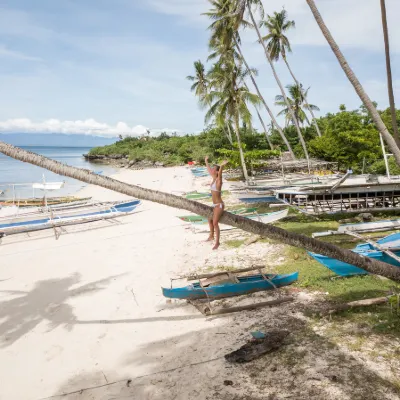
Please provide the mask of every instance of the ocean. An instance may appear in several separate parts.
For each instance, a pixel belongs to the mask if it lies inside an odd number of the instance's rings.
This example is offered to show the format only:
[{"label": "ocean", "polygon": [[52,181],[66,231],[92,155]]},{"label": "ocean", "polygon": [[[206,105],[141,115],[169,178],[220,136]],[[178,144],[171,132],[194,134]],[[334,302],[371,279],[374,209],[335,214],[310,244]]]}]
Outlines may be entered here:
[{"label": "ocean", "polygon": [[[82,182],[77,181],[70,178],[64,177],[30,164],[21,162],[8,157],[0,152],[0,191],[4,192],[0,197],[1,199],[17,197],[15,198],[40,197],[44,194],[41,190],[32,190],[32,183],[43,181],[43,174],[47,182],[55,182],[65,181],[64,187],[59,190],[49,193],[48,196],[62,196],[74,194],[87,185]],[[89,151],[91,147],[63,147],[31,146],[19,146],[22,148],[75,167],[88,169],[106,175],[111,175],[117,171],[110,166],[91,163],[85,160],[83,155]],[[18,186],[21,184],[28,184],[24,186]],[[16,184],[13,190],[12,184]]]}]

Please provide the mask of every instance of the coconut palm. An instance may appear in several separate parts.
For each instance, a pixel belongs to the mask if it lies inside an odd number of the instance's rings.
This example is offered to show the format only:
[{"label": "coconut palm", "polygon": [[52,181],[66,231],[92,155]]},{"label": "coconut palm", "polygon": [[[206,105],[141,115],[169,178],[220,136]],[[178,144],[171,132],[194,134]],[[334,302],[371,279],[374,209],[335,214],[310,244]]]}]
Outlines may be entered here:
[{"label": "coconut palm", "polygon": [[[213,59],[219,56],[223,56],[230,52],[233,52],[232,57],[239,61],[244,63],[257,93],[262,103],[266,109],[287,148],[291,155],[292,159],[296,159],[294,153],[283,131],[261,93],[255,80],[254,74],[245,59],[240,47],[240,37],[237,31],[236,26],[237,19],[234,12],[236,7],[235,1],[227,0],[209,0],[213,7],[209,12],[202,14],[207,16],[214,21],[209,27],[211,31],[211,37],[209,42],[209,46],[214,52],[210,54],[209,59]],[[239,24],[243,27],[251,26],[250,24],[242,18]],[[265,130],[266,137],[272,149],[273,148],[267,133]],[[264,121],[260,118],[261,125],[265,127]],[[233,45],[236,46],[237,52],[234,51]]]},{"label": "coconut palm", "polygon": [[378,130],[381,134],[395,158],[397,164],[400,166],[400,150],[391,134],[388,130],[376,108],[351,68],[348,63],[336,42],[332,36],[316,6],[314,0],[306,0],[315,19],[321,30],[347,77],[370,114]]},{"label": "coconut palm", "polygon": [[392,120],[393,132],[393,136],[399,148],[400,146],[400,137],[397,122],[396,110],[393,91],[392,75],[391,68],[390,52],[389,39],[385,0],[380,1],[381,6],[382,22],[385,46],[386,64],[387,71],[388,91],[390,108]]},{"label": "coconut palm", "polygon": [[264,50],[265,55],[273,73],[275,79],[279,87],[284,100],[289,110],[290,115],[297,132],[298,136],[304,152],[306,159],[309,160],[309,156],[306,144],[299,125],[292,110],[288,99],[283,86],[280,80],[266,45],[262,38],[261,34],[253,14],[252,7],[255,6],[263,19],[264,13],[263,5],[261,0],[231,0],[235,2],[236,28],[239,29],[240,25],[240,21],[243,20],[244,15],[247,10],[251,20],[252,24],[256,31],[259,41],[262,45]]},{"label": "coconut palm", "polygon": [[247,182],[248,176],[240,135],[240,120],[247,125],[251,127],[252,118],[249,110],[248,105],[257,106],[260,102],[258,96],[250,92],[243,83],[248,73],[237,66],[233,58],[229,61],[225,60],[224,64],[218,62],[209,73],[211,80],[211,84],[214,89],[207,94],[204,101],[210,104],[210,108],[205,117],[205,121],[208,122],[212,119],[219,125],[228,119],[232,119],[234,124],[234,130],[236,135],[244,177]]},{"label": "coconut palm", "polygon": [[[288,99],[291,105],[291,107],[300,126],[307,122],[310,126],[310,122],[305,111],[305,110],[312,109],[319,112],[319,108],[315,105],[307,104],[305,99],[308,92],[308,88],[305,92],[301,84],[294,84],[285,86],[288,90],[289,95]],[[288,108],[287,108],[282,95],[277,95],[275,99],[275,105],[285,108],[277,116],[284,115],[288,124],[291,119]]]},{"label": "coconut palm", "polygon": [[[261,21],[260,27],[264,27],[268,30],[268,34],[261,39],[267,43],[267,48],[270,54],[272,60],[277,61],[282,57],[293,79],[297,85],[300,85],[291,68],[287,59],[287,53],[292,52],[289,40],[286,35],[286,32],[290,29],[295,27],[295,21],[288,20],[286,10],[284,9],[280,12],[274,12],[273,16],[268,15],[266,20]],[[307,97],[305,93],[303,94],[305,107],[310,113],[313,121],[315,125],[318,136],[322,136],[315,116],[313,107],[308,107]]]},{"label": "coconut palm", "polygon": [[[189,211],[208,218],[214,212],[212,207],[174,195],[144,188],[119,181],[115,179],[97,174],[85,169],[76,168],[5,143],[0,141],[0,152],[12,158],[38,166],[60,175],[70,177],[77,180],[141,199]],[[348,250],[342,249],[330,244],[300,234],[289,232],[281,228],[256,221],[237,215],[225,212],[221,219],[221,223],[227,224],[261,236],[268,237],[286,244],[302,248],[332,257],[364,269],[369,272],[387,277],[391,279],[400,281],[400,268],[395,267],[369,258],[362,257]]]},{"label": "coconut palm", "polygon": [[191,91],[194,91],[196,96],[198,97],[200,101],[204,98],[208,91],[209,86],[209,82],[205,71],[205,67],[203,63],[199,60],[194,62],[195,76],[187,76],[186,79],[192,82]]}]

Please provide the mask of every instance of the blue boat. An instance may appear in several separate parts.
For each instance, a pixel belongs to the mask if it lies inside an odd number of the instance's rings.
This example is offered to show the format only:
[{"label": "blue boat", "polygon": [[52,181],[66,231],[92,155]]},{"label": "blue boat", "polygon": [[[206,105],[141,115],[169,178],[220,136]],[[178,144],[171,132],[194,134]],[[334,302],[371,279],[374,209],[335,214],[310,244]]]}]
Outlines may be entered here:
[{"label": "blue boat", "polygon": [[298,272],[281,275],[264,274],[264,276],[260,274],[238,277],[237,278],[238,282],[231,282],[218,284],[202,288],[199,282],[194,283],[184,287],[176,288],[162,288],[163,295],[168,298],[179,299],[188,299],[192,300],[197,299],[216,299],[237,296],[262,291],[271,290],[290,285],[298,280]]},{"label": "blue boat", "polygon": [[6,218],[10,221],[6,223],[0,223],[0,232],[6,234],[12,234],[51,228],[59,226],[72,225],[81,223],[97,221],[98,220],[116,218],[120,216],[130,214],[141,204],[140,200],[131,201],[96,205],[79,207],[75,209],[67,209],[59,214],[50,212],[44,217],[42,213],[28,213],[21,218],[17,217]]},{"label": "blue boat", "polygon": [[[309,252],[309,255],[324,266],[336,274],[343,277],[358,275],[366,275],[368,272],[360,268],[333,258]],[[381,250],[379,250],[371,243],[364,243],[356,246],[352,251],[364,257],[368,257],[376,260],[390,264],[397,267],[400,267],[399,261],[393,258],[388,254]],[[395,233],[377,241],[379,247],[392,252],[397,256],[400,256],[400,233]]]}]

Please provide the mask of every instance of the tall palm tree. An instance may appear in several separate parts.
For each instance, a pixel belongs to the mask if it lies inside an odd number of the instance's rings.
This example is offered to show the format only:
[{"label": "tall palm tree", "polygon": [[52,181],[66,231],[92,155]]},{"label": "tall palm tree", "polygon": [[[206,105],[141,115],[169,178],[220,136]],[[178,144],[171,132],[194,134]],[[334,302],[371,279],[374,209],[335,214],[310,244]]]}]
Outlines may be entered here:
[{"label": "tall palm tree", "polygon": [[336,42],[332,36],[323,19],[314,1],[315,0],[306,0],[315,19],[321,30],[347,77],[370,114],[378,130],[381,134],[395,158],[397,164],[400,166],[400,150],[391,134],[388,130],[376,108],[351,68],[348,63]]},{"label": "tall palm tree", "polygon": [[[214,21],[209,27],[211,34],[209,45],[214,51],[209,58],[214,58],[217,56],[233,50],[233,45],[236,45],[237,53],[232,55],[236,59],[244,63],[249,74],[251,80],[259,97],[290,153],[292,160],[296,158],[290,144],[287,139],[283,131],[261,93],[255,79],[254,74],[245,59],[240,47],[240,37],[236,28],[237,18],[235,17],[236,3],[231,0],[209,0],[213,7],[209,12],[202,14],[207,16]],[[250,24],[242,18],[239,23],[242,27],[250,26]],[[263,127],[266,125],[261,121]],[[270,139],[266,133],[267,140]]]},{"label": "tall palm tree", "polygon": [[205,117],[206,122],[214,119],[217,124],[232,118],[234,125],[244,177],[247,182],[248,174],[245,162],[244,154],[240,136],[240,120],[250,127],[252,120],[248,105],[258,106],[260,101],[257,95],[249,92],[247,87],[243,84],[247,74],[247,72],[239,68],[232,58],[231,62],[217,63],[210,73],[212,85],[215,89],[210,91],[205,97],[205,101],[211,105]]},{"label": "tall palm tree", "polygon": [[399,131],[397,123],[397,119],[395,103],[393,89],[392,76],[390,54],[390,50],[388,29],[385,0],[381,0],[380,3],[381,5],[382,23],[384,38],[385,47],[386,63],[387,72],[388,90],[390,108],[391,112],[393,131],[393,136],[399,148],[400,146],[400,138]]},{"label": "tall palm tree", "polygon": [[192,82],[191,91],[194,91],[196,96],[198,97],[200,101],[204,98],[208,91],[209,85],[210,84],[206,73],[204,64],[199,60],[194,62],[195,76],[187,76],[186,79]]},{"label": "tall palm tree", "polygon": [[[176,208],[183,209],[208,218],[213,212],[213,208],[204,204],[186,199],[182,197],[149,189],[119,181],[110,177],[99,175],[85,169],[76,168],[5,143],[0,141],[0,152],[15,159],[41,167],[60,175],[70,177],[77,180],[98,186],[130,196]],[[227,224],[261,236],[268,237],[286,244],[298,247],[339,259],[339,260],[362,268],[371,273],[381,275],[391,279],[400,281],[400,268],[395,267],[372,259],[360,256],[348,250],[339,248],[329,243],[319,241],[300,234],[289,232],[281,228],[256,221],[226,212],[224,212],[221,219],[221,223]]]},{"label": "tall palm tree", "polygon": [[[267,48],[273,61],[278,61],[280,57],[282,57],[293,79],[298,86],[299,83],[292,70],[287,59],[287,53],[292,52],[289,40],[286,35],[286,32],[290,29],[295,27],[295,21],[288,20],[286,10],[284,9],[280,12],[274,12],[274,16],[267,15],[267,20],[262,20],[259,27],[266,27],[269,33],[261,39],[267,43]],[[312,107],[308,107],[307,96],[303,93],[305,106],[310,113],[316,129],[318,136],[322,136]]]},{"label": "tall palm tree", "polygon": [[236,13],[237,23],[236,25],[239,29],[240,22],[243,18],[246,8],[252,21],[252,25],[255,29],[259,40],[263,47],[265,55],[273,73],[275,79],[279,87],[284,100],[289,110],[290,115],[297,132],[298,136],[304,152],[306,159],[309,160],[309,156],[306,144],[299,125],[292,110],[291,110],[289,101],[286,94],[283,86],[281,82],[277,73],[270,55],[265,43],[263,40],[252,10],[252,6],[256,6],[263,19],[264,13],[263,5],[261,0],[234,0],[236,5]]},{"label": "tall palm tree", "polygon": [[[305,92],[301,84],[294,84],[285,86],[288,90],[289,95],[288,99],[291,105],[291,107],[300,126],[305,122],[307,122],[310,126],[310,122],[305,111],[305,110],[312,109],[319,112],[319,108],[317,106],[306,103],[305,98],[307,94],[308,88]],[[281,95],[277,95],[275,99],[275,105],[285,108],[277,116],[285,115],[287,123],[289,123],[291,118],[290,119],[289,111]]]},{"label": "tall palm tree", "polygon": [[[207,75],[204,64],[199,60],[194,62],[194,66],[195,74],[194,76],[187,76],[186,79],[192,82],[191,91],[195,93],[196,97],[198,97],[200,106],[204,106],[204,99],[210,89],[210,82]],[[230,143],[233,144],[229,123],[219,126],[222,130]]]}]

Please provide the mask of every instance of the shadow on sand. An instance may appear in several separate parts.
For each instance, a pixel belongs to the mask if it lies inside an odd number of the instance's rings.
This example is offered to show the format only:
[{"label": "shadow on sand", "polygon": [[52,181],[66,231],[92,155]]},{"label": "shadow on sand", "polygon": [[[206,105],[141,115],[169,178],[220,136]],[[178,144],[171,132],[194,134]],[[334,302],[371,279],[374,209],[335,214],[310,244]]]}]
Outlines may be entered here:
[{"label": "shadow on sand", "polygon": [[32,290],[27,292],[23,291],[3,290],[0,293],[8,294],[16,297],[12,299],[0,302],[0,347],[6,347],[11,345],[34,328],[43,321],[48,321],[50,331],[59,326],[63,326],[67,329],[71,329],[76,321],[76,317],[73,312],[73,308],[66,301],[72,297],[86,295],[92,292],[96,292],[105,289],[103,287],[118,276],[114,276],[72,288],[79,283],[81,278],[79,274],[74,274],[67,278],[46,280],[37,282]]},{"label": "shadow on sand", "polygon": [[[88,374],[71,377],[59,389],[57,393],[46,399],[91,400],[120,400],[124,399],[141,400],[276,400],[280,399],[313,400],[327,399],[348,400],[387,400],[400,398],[399,388],[370,369],[367,364],[357,359],[333,342],[315,332],[304,317],[296,310],[296,303],[277,308],[237,314],[223,320],[224,324],[154,342],[139,348],[121,360],[121,368],[139,369],[144,373],[140,376],[120,376],[117,371],[98,370]],[[276,329],[288,329],[291,333],[284,346],[276,352],[269,354],[247,364],[230,364],[224,360],[224,355],[244,344],[250,337],[249,333],[256,329],[267,330]],[[112,374],[118,380],[111,382],[105,377]]]}]

